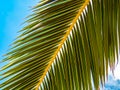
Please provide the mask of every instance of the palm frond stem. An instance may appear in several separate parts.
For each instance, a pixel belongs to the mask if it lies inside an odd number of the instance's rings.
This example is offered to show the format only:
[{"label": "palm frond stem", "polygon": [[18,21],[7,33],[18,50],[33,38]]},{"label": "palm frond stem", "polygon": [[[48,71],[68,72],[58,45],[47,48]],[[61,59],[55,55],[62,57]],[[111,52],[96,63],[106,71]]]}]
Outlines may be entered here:
[{"label": "palm frond stem", "polygon": [[82,6],[79,10],[78,13],[72,22],[66,33],[60,43],[57,50],[56,50],[51,59],[43,74],[40,79],[37,85],[36,86],[36,90],[38,90],[38,89],[45,77],[47,73],[55,59],[59,52],[62,47],[62,46],[66,40],[71,31],[74,26],[74,25],[77,21],[80,16],[80,14],[81,16],[86,6],[89,4],[90,0],[86,0]]}]

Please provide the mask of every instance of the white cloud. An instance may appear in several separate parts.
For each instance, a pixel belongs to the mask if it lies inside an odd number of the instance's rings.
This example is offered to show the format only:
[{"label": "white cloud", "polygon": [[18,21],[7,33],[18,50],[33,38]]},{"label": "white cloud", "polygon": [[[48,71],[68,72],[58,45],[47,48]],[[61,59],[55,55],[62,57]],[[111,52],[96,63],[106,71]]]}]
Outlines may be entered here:
[{"label": "white cloud", "polygon": [[119,62],[116,66],[114,72],[115,79],[120,79],[120,59]]}]

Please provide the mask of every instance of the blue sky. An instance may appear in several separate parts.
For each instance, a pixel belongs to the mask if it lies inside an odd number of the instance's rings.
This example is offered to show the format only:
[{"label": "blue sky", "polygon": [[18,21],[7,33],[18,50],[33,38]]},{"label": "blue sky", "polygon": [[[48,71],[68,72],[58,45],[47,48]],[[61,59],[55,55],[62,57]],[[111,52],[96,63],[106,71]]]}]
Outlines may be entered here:
[{"label": "blue sky", "polygon": [[109,75],[108,81],[106,83],[103,90],[120,90],[120,79],[114,79],[116,78],[111,75]]},{"label": "blue sky", "polygon": [[[6,51],[10,48],[10,44],[14,41],[15,37],[19,34],[17,33],[23,26],[24,25],[20,25],[26,20],[25,17],[31,13],[31,10],[30,10],[32,6],[33,6],[40,0],[1,0],[0,3],[0,61],[3,57],[1,56],[6,53]],[[0,67],[2,66],[1,64]]]},{"label": "blue sky", "polygon": [[[9,45],[12,43],[18,34],[17,32],[23,27],[22,23],[26,20],[25,17],[31,13],[31,7],[35,5],[39,0],[1,0],[0,3],[0,60],[4,59],[3,58],[2,55],[6,53],[10,47]],[[117,67],[115,74],[116,72],[116,75],[117,79],[113,78],[112,74],[111,76],[110,74],[109,79],[104,88],[104,90],[120,90],[120,74],[117,72],[120,72],[119,69],[120,71],[120,65],[118,69]],[[1,67],[5,64],[0,64],[0,69]]]}]

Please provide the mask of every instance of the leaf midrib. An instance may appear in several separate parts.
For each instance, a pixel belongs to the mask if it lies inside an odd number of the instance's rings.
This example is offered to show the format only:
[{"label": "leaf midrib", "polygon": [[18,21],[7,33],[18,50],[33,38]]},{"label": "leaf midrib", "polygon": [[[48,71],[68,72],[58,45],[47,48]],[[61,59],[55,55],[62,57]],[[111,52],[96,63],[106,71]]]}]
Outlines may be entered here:
[{"label": "leaf midrib", "polygon": [[76,16],[72,22],[66,33],[60,43],[57,49],[50,60],[50,61],[45,70],[39,81],[36,86],[36,90],[38,90],[38,89],[40,85],[43,81],[43,80],[46,75],[46,74],[50,68],[55,59],[59,52],[62,47],[62,46],[66,40],[69,35],[71,31],[74,26],[74,25],[77,21],[79,17],[83,12],[83,11],[88,4],[90,0],[85,0],[85,1],[79,10]]}]

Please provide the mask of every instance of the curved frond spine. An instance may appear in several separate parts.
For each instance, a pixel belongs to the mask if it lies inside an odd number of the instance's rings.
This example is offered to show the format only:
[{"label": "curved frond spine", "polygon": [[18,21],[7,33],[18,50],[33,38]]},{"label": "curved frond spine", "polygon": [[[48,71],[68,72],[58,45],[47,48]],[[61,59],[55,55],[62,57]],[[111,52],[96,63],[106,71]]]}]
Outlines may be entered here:
[{"label": "curved frond spine", "polygon": [[64,37],[61,41],[58,48],[55,52],[50,61],[43,74],[41,78],[40,79],[40,80],[37,85],[36,88],[36,90],[38,90],[39,86],[42,82],[46,75],[48,71],[55,59],[58,54],[58,53],[60,50],[62,46],[66,40],[71,31],[74,26],[74,25],[77,21],[79,17],[83,12],[86,6],[89,4],[90,0],[86,0],[82,7],[80,9],[78,13],[75,18],[71,24],[69,28],[64,36]]}]

